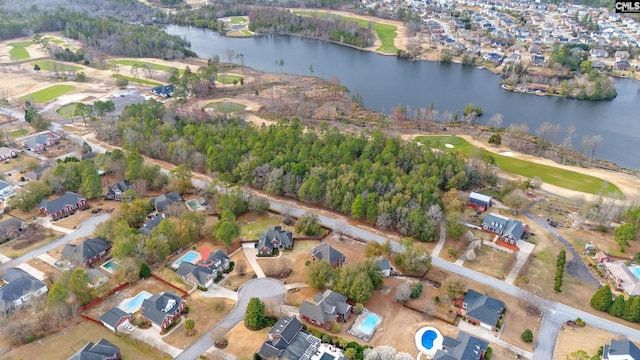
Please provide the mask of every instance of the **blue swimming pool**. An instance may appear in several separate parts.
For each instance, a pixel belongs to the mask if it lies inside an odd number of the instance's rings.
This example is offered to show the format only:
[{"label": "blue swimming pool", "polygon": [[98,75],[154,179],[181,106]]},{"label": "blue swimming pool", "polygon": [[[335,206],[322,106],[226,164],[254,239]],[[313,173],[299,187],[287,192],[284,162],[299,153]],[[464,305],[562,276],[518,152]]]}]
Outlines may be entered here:
[{"label": "blue swimming pool", "polygon": [[367,335],[370,336],[372,335],[376,327],[379,323],[380,321],[380,317],[375,314],[371,313],[369,313],[363,322],[359,325],[358,330],[362,333]]},{"label": "blue swimming pool", "polygon": [[195,264],[201,257],[199,253],[193,250],[190,250],[185,254],[173,263],[172,268],[177,269],[183,261]]},{"label": "blue swimming pool", "polygon": [[111,259],[103,264],[101,267],[110,273],[113,274],[117,271],[118,267],[118,265],[116,261],[116,259]]},{"label": "blue swimming pool", "polygon": [[127,304],[122,305],[122,310],[130,314],[133,314],[139,310],[144,300],[149,298],[153,295],[145,291],[142,291],[139,293],[133,298],[127,302],[125,303]]},{"label": "blue swimming pool", "polygon": [[432,349],[433,345],[434,345],[434,341],[438,336],[435,331],[431,330],[428,330],[423,333],[422,338],[422,345],[428,350]]},{"label": "blue swimming pool", "polygon": [[636,277],[636,278],[640,279],[640,266],[634,265],[629,267],[632,272],[633,272]]}]

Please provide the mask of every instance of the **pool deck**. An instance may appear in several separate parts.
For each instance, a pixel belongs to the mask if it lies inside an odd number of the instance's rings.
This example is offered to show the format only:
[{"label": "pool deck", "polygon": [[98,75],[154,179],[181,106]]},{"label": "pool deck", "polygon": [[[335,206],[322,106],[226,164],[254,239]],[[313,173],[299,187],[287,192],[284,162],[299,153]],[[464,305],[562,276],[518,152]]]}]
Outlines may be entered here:
[{"label": "pool deck", "polygon": [[[367,311],[363,311],[356,319],[352,325],[347,331],[347,333],[368,342],[371,339],[382,322],[384,318],[380,315],[372,312]],[[374,328],[371,334],[364,333],[359,330],[360,327],[369,315],[374,315],[379,318],[379,322]]]},{"label": "pool deck", "polygon": [[[180,256],[178,259],[171,264],[171,268],[176,269],[178,269],[181,262],[184,261],[191,262],[189,263],[196,264],[200,259],[201,261],[201,257],[200,253],[194,250],[189,250],[189,251]],[[190,260],[184,260],[184,258],[190,254],[191,253],[195,254],[195,258],[194,258]]]},{"label": "pool deck", "polygon": [[131,301],[136,298],[140,296],[145,296],[145,300],[151,297],[153,295],[148,292],[143,290],[144,291],[141,291],[133,297],[127,298],[122,301],[118,304],[118,308],[130,314],[133,314],[139,310],[141,305],[144,300],[140,301],[140,304],[135,308],[137,309],[130,309],[128,306]]}]

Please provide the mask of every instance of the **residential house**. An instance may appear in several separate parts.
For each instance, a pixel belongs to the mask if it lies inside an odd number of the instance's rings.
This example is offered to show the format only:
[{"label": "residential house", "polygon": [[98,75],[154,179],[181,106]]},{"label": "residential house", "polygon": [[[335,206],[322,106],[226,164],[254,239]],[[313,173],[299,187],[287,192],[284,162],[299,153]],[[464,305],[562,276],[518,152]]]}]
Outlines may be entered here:
[{"label": "residential house", "polygon": [[181,261],[179,266],[176,272],[179,278],[189,283],[207,288],[213,284],[214,280],[225,270],[229,269],[230,263],[230,259],[222,249],[214,253],[211,253],[206,261],[200,261],[195,264],[185,261]]},{"label": "residential house", "polygon": [[344,322],[348,320],[351,314],[352,306],[347,303],[347,297],[331,290],[326,290],[322,293],[315,294],[313,301],[305,301],[301,304],[299,313],[302,319],[316,326],[323,327],[328,324],[340,321]]},{"label": "residential house", "polygon": [[468,207],[474,208],[476,211],[483,212],[491,206],[492,202],[492,198],[491,196],[472,191],[469,196],[468,201],[466,205]]},{"label": "residential house", "polygon": [[336,249],[327,244],[323,242],[311,249],[311,254],[313,261],[320,261],[325,260],[334,268],[340,267],[346,263],[346,256]]},{"label": "residential house", "polygon": [[72,214],[79,209],[83,208],[87,205],[85,198],[75,193],[68,191],[63,195],[53,200],[43,200],[39,205],[40,212],[45,215],[50,215],[55,220]]},{"label": "residential house", "polygon": [[379,261],[379,265],[381,270],[383,274],[383,276],[387,277],[391,275],[391,272],[392,268],[390,263],[388,259],[384,258],[381,258]]},{"label": "residential house", "polygon": [[598,49],[594,48],[589,51],[589,53],[592,58],[592,59],[605,58],[609,57],[609,53],[606,50],[602,49]]},{"label": "residential house", "polygon": [[29,224],[25,221],[21,219],[17,218],[11,218],[4,221],[0,222],[0,242],[8,240],[14,239],[20,236],[20,232],[28,228]]},{"label": "residential house", "polygon": [[466,320],[469,322],[487,329],[494,330],[498,329],[498,323],[505,308],[505,304],[504,302],[469,289],[466,294],[462,304],[461,315],[466,316]]},{"label": "residential house", "polygon": [[2,180],[0,180],[0,200],[6,200],[15,195],[15,192],[13,186],[12,186],[8,183]]},{"label": "residential house", "polygon": [[47,170],[53,168],[49,165],[43,165],[38,168],[38,169],[31,171],[26,172],[24,176],[28,181],[37,181],[41,179],[43,175]]},{"label": "residential house", "polygon": [[141,233],[145,235],[149,235],[153,229],[153,228],[157,227],[160,223],[166,217],[162,214],[158,214],[154,216],[151,219],[145,223],[144,224],[140,231],[141,231]]},{"label": "residential house", "polygon": [[129,314],[117,307],[113,307],[115,308],[109,309],[104,315],[100,316],[99,320],[102,324],[104,326],[113,332],[117,333],[117,328],[124,323],[131,320],[131,314]]},{"label": "residential house", "polygon": [[604,267],[607,279],[616,290],[624,292],[627,296],[633,296],[640,295],[640,281],[626,264],[624,261],[611,261],[602,263]]},{"label": "residential house", "polygon": [[175,192],[166,193],[151,199],[151,203],[158,212],[166,212],[172,204],[182,202],[182,198],[178,192],[174,191]]},{"label": "residential house", "polygon": [[531,65],[534,66],[543,66],[545,61],[545,56],[539,55],[535,55],[531,56]]},{"label": "residential house", "polygon": [[628,340],[611,340],[611,344],[605,344],[603,349],[602,358],[604,360],[640,360],[640,350],[635,344]]},{"label": "residential house", "polygon": [[86,239],[78,245],[66,244],[62,251],[62,257],[78,266],[90,266],[104,259],[112,245],[111,243],[101,238],[97,237],[96,238]]},{"label": "residential house", "polygon": [[164,97],[170,97],[173,95],[174,91],[174,85],[170,84],[171,85],[164,85],[158,86],[152,89],[151,91],[153,95]]},{"label": "residential house", "polygon": [[106,194],[105,197],[106,200],[113,200],[120,201],[122,200],[122,196],[126,190],[132,188],[130,183],[126,180],[125,180],[118,182],[113,185],[109,186]]},{"label": "residential house", "polygon": [[2,161],[17,157],[19,152],[11,148],[5,147],[0,147],[0,160]]},{"label": "residential house", "polygon": [[22,269],[18,268],[9,268],[1,280],[8,284],[0,289],[0,312],[7,314],[19,308],[26,306],[31,299],[39,297],[47,293],[48,289],[45,283],[37,279]]},{"label": "residential house", "polygon": [[278,321],[269,331],[267,340],[263,343],[257,353],[262,360],[281,359],[290,359],[309,360],[316,351],[321,343],[320,339],[304,331],[302,323],[294,317],[281,317]]},{"label": "residential house", "polygon": [[116,346],[110,342],[103,338],[98,341],[97,343],[89,342],[82,348],[76,353],[72,356],[67,359],[69,360],[118,360],[122,359],[120,349]]},{"label": "residential house", "polygon": [[616,61],[614,65],[617,70],[629,70],[631,66],[630,65],[629,61],[625,60],[620,60],[622,61]]},{"label": "residential house", "polygon": [[143,301],[140,309],[143,317],[154,325],[161,329],[165,329],[173,323],[179,317],[186,306],[186,300],[168,291],[161,294],[155,294]]},{"label": "residential house", "polygon": [[630,55],[628,51],[622,50],[617,50],[614,55],[617,61],[624,60],[628,60],[630,59]]},{"label": "residential house", "polygon": [[434,360],[477,360],[484,359],[484,357],[488,348],[488,342],[470,335],[464,331],[460,331],[455,339],[446,335],[443,339],[442,348],[435,353]]},{"label": "residential house", "polygon": [[284,230],[282,230],[281,226],[270,226],[267,230],[260,233],[257,245],[256,246],[260,255],[271,255],[275,252],[294,248],[293,247],[293,239],[292,232]]},{"label": "residential house", "polygon": [[61,137],[57,134],[51,131],[45,131],[33,136],[28,138],[23,141],[23,146],[27,149],[33,152],[38,153],[44,152],[47,148],[58,144]]},{"label": "residential house", "polygon": [[520,221],[502,216],[494,213],[490,213],[485,216],[481,224],[482,229],[499,235],[499,238],[509,244],[516,244],[518,240],[522,237],[523,233],[527,230],[527,226],[522,224]]}]

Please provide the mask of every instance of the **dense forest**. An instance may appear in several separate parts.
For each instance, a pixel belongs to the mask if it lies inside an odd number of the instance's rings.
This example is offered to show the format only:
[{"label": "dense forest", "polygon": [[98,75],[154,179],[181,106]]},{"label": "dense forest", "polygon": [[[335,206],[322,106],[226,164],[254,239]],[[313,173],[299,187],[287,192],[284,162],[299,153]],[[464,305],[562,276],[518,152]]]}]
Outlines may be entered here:
[{"label": "dense forest", "polygon": [[410,235],[421,241],[434,241],[436,234],[436,223],[442,215],[441,192],[453,189],[463,190],[496,180],[495,176],[482,161],[466,159],[453,154],[432,152],[429,147],[385,136],[380,130],[354,135],[342,133],[335,127],[306,128],[296,119],[280,121],[278,125],[265,128],[255,128],[238,119],[221,119],[206,122],[177,119],[159,102],[149,101],[144,103],[127,107],[117,124],[99,126],[97,135],[102,139],[120,145],[126,144],[127,149],[167,161],[189,164],[193,169],[217,174],[222,181],[251,186],[269,193],[288,197],[343,213],[386,229],[393,228],[404,235]]},{"label": "dense forest", "polygon": [[196,55],[189,50],[189,44],[182,38],[170,35],[159,29],[152,26],[142,26],[133,23],[150,22],[153,14],[151,9],[134,0],[81,1],[77,0],[59,2],[54,0],[50,2],[41,2],[27,6],[33,2],[5,3],[0,6],[0,40],[26,36],[29,37],[35,34],[52,31],[62,31],[64,36],[81,41],[88,47],[113,55],[137,57],[152,57],[168,59],[176,59]]}]

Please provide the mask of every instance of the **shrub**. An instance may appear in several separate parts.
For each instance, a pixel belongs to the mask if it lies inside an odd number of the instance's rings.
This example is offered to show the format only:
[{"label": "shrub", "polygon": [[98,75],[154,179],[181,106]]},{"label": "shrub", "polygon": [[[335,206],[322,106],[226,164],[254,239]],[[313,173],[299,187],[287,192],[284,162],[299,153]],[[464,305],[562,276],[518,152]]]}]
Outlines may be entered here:
[{"label": "shrub", "polygon": [[341,328],[339,323],[335,322],[331,325],[331,327],[330,331],[334,333],[336,333],[340,332]]},{"label": "shrub", "polygon": [[435,304],[439,304],[440,300],[439,296],[435,296],[434,298],[434,302]]},{"label": "shrub", "polygon": [[332,343],[332,340],[330,335],[326,334],[324,334],[321,339],[323,343],[328,343],[328,344]]},{"label": "shrub", "polygon": [[198,290],[206,292],[207,290],[208,292],[208,288],[198,285],[197,288]]},{"label": "shrub", "polygon": [[411,289],[410,298],[415,299],[419,297],[420,296],[423,289],[422,283],[420,282],[416,282],[412,287]]},{"label": "shrub", "polygon": [[488,347],[486,351],[484,359],[485,358],[486,360],[490,360],[491,358],[492,352],[492,348],[490,347]]},{"label": "shrub", "polygon": [[533,341],[533,334],[531,330],[529,329],[527,329],[522,333],[521,338],[522,340],[527,343],[532,343]]},{"label": "shrub", "polygon": [[577,318],[575,321],[578,326],[580,327],[584,327],[586,325],[584,321],[580,318]]}]

